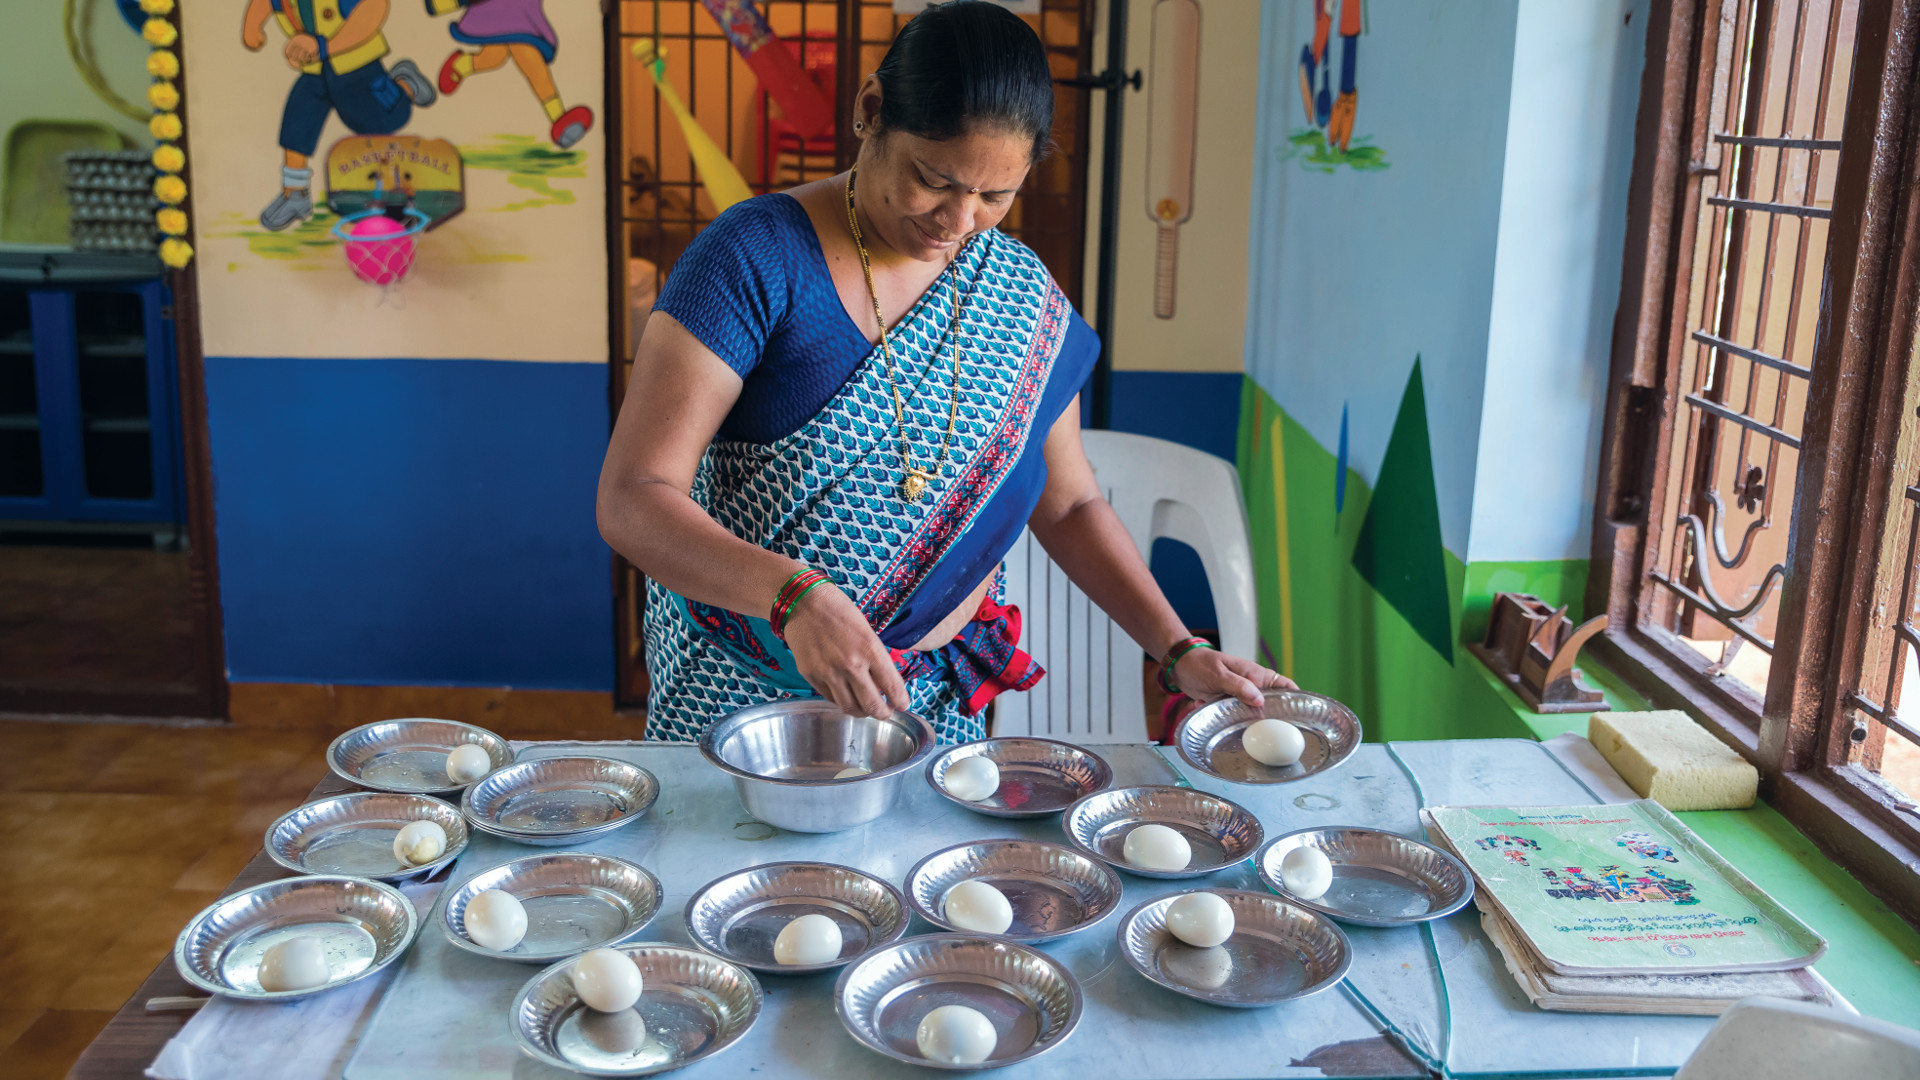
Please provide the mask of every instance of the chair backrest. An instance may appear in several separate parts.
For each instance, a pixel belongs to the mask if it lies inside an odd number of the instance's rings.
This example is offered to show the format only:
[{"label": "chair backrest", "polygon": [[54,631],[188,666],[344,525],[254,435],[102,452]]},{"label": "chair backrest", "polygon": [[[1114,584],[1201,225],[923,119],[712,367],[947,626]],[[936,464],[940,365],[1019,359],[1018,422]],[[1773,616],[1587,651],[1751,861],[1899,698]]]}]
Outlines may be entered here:
[{"label": "chair backrest", "polygon": [[1872,1077],[1888,1080],[1920,1080],[1920,1032],[1838,1009],[1763,997],[1741,999],[1722,1015],[1676,1075],[1675,1080],[1791,1080],[1809,1077]]},{"label": "chair backrest", "polygon": [[[1030,531],[1025,531],[1006,559],[1008,601],[1022,609],[1021,644],[1049,673],[1031,692],[1002,695],[996,702],[995,734],[1026,734],[1085,743],[1146,741],[1142,650],[1053,563]],[[1081,437],[1100,486],[1145,559],[1158,538],[1183,541],[1198,553],[1212,592],[1224,650],[1249,657],[1257,647],[1254,582],[1246,516],[1235,467],[1216,456],[1169,441],[1112,431],[1087,431]]]}]

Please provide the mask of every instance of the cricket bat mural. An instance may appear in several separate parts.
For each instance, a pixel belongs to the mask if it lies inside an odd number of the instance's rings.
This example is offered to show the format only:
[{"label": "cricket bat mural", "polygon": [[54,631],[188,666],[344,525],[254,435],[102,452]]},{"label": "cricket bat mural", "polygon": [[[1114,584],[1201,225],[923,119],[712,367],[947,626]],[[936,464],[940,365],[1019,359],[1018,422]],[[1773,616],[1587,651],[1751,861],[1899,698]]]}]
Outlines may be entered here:
[{"label": "cricket bat mural", "polygon": [[1178,228],[1191,217],[1194,179],[1201,16],[1198,0],[1157,0],[1152,9],[1147,155],[1147,212],[1157,226],[1154,303],[1155,317],[1171,320],[1175,313]]},{"label": "cricket bat mural", "polygon": [[752,196],[751,189],[722,149],[712,140],[687,108],[666,77],[664,55],[651,40],[641,39],[632,45],[632,54],[647,70],[655,83],[657,92],[679,125],[703,184],[718,213]]},{"label": "cricket bat mural", "polygon": [[802,67],[798,58],[784,47],[752,0],[702,0],[703,4],[718,24],[729,42],[755,75],[771,100],[780,108],[786,119],[804,139],[824,133],[833,123],[832,106]]}]

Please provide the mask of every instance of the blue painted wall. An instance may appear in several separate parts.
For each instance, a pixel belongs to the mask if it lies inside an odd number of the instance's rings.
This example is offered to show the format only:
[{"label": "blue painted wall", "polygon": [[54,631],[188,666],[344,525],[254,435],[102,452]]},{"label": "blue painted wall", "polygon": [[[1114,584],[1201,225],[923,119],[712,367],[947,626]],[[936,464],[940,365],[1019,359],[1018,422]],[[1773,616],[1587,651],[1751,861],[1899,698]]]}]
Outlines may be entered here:
[{"label": "blue painted wall", "polygon": [[[1111,380],[1111,429],[1165,439],[1212,453],[1230,462],[1235,459],[1243,377],[1239,372],[1173,372],[1115,371]],[[1149,558],[1154,575],[1184,623],[1191,628],[1217,628],[1218,621],[1204,569],[1194,549],[1177,541],[1157,541]]]},{"label": "blue painted wall", "polygon": [[209,357],[206,365],[221,586],[230,674],[235,681],[512,686],[543,689],[610,690],[614,673],[610,553],[598,536],[594,513],[595,487],[608,433],[605,364],[407,359],[317,359]]}]

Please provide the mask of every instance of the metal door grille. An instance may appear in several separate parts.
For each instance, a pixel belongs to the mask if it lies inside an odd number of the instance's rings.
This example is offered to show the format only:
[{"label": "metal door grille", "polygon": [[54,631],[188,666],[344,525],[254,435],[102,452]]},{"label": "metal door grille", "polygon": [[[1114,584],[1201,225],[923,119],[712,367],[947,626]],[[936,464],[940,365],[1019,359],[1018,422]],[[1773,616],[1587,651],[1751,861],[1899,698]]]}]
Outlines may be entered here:
[{"label": "metal door grille", "polygon": [[1726,671],[1745,684],[1755,706],[1764,691],[1781,597],[1793,496],[1820,304],[1841,127],[1853,57],[1854,0],[1728,0],[1707,13],[1719,19],[1697,121],[1707,125],[1704,155],[1689,167],[1695,177],[1691,251],[1674,305],[1673,347],[1680,369],[1673,386],[1673,439],[1655,520],[1663,532],[1649,548],[1643,609],[1649,625],[1675,634],[1674,646],[1699,652],[1711,671]]},{"label": "metal door grille", "polygon": [[[614,48],[609,50],[610,152],[618,164],[618,192],[611,193],[617,294],[634,314],[613,319],[613,406],[618,409],[646,308],[680,253],[716,215],[676,121],[631,47],[636,41],[652,40],[665,52],[667,77],[691,114],[731,159],[757,195],[836,174],[850,164],[857,145],[844,123],[861,80],[875,69],[897,32],[911,17],[894,13],[891,0],[758,0],[757,8],[834,103],[835,131],[805,141],[787,129],[700,0],[617,0]],[[1032,172],[1000,228],[1032,246],[1070,298],[1079,298],[1084,258],[1090,90],[1056,82],[1052,155]],[[1090,72],[1095,0],[1042,0],[1042,14],[1022,17],[1041,34],[1056,81],[1083,78]],[[623,706],[641,706],[647,692],[640,616],[645,589],[636,570],[616,559],[616,697]]]}]

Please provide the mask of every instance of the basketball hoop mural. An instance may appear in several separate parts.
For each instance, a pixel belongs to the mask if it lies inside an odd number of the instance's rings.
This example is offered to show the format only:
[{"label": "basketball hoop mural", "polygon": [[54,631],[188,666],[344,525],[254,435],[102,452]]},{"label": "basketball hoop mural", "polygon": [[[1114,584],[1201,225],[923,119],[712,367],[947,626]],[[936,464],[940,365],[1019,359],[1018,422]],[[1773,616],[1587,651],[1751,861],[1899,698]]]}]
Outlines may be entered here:
[{"label": "basketball hoop mural", "polygon": [[382,288],[381,303],[402,304],[397,288],[407,278],[416,258],[416,236],[441,224],[464,209],[463,168],[458,150],[447,140],[401,135],[348,137],[334,144],[325,158],[329,207],[339,218],[331,231],[341,242],[349,266],[358,278]]}]

